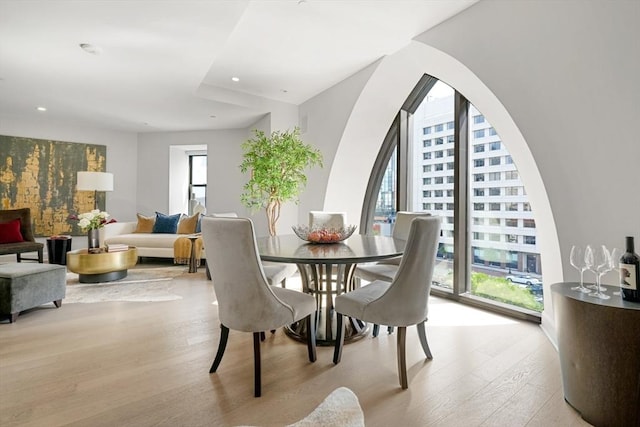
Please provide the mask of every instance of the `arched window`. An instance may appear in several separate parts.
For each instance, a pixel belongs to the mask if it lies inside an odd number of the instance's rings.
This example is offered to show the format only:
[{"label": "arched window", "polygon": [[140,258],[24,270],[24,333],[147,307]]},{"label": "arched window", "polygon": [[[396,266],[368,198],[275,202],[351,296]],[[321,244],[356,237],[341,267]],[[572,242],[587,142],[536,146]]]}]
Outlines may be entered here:
[{"label": "arched window", "polygon": [[425,75],[410,94],[396,117],[383,144],[370,179],[363,211],[362,226],[369,233],[390,235],[397,210],[422,211],[442,217],[442,231],[433,285],[434,293],[488,306],[537,321],[543,308],[541,259],[536,243],[535,215],[530,206],[525,189],[508,149],[508,141],[502,141],[499,134],[486,117],[455,89],[433,77]]}]

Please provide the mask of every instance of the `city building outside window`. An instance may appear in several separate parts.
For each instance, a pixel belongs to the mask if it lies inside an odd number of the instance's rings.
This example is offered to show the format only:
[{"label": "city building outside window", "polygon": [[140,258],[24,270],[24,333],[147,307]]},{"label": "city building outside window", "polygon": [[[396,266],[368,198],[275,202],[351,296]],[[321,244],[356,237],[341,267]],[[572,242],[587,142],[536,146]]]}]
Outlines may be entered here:
[{"label": "city building outside window", "polygon": [[[541,262],[535,239],[535,222],[526,197],[526,191],[508,150],[509,141],[503,142],[487,118],[455,90],[431,77],[426,76],[420,82],[429,86],[427,91],[416,88],[405,104],[410,107],[399,112],[395,130],[397,137],[401,117],[411,117],[412,128],[406,138],[389,138],[388,141],[398,141],[397,151],[404,145],[406,152],[422,153],[413,158],[409,157],[404,167],[409,181],[419,179],[418,183],[425,183],[424,178],[433,178],[431,182],[442,187],[436,187],[433,192],[426,192],[414,184],[408,183],[407,187],[396,188],[401,200],[405,200],[402,210],[420,210],[445,217],[438,252],[438,266],[434,274],[433,290],[452,294],[460,301],[464,301],[467,294],[480,298],[490,306],[495,301],[512,305],[514,310],[526,314],[542,311],[542,294],[519,288],[505,279],[508,274],[531,274],[542,279]],[[470,255],[468,261],[464,254],[454,259],[454,243],[465,230],[456,230],[456,224],[465,223],[465,218],[470,227],[466,250]],[[440,145],[439,138],[452,144],[453,148],[447,149],[446,157],[456,161],[447,163],[446,173],[441,162],[433,166],[422,161],[442,157],[444,151],[433,149]],[[463,171],[468,178],[468,200],[464,200],[456,191],[458,171]],[[421,135],[432,131],[441,132],[433,147],[423,147]],[[496,172],[480,172],[477,168],[499,165]],[[518,218],[500,218],[510,211],[517,212]],[[445,203],[431,203],[432,197],[444,197]],[[455,116],[459,112],[473,120],[467,121]],[[414,94],[429,94],[421,99],[411,99]],[[367,215],[374,220],[380,216],[377,211]],[[459,124],[458,129],[465,134],[456,136],[456,120]],[[459,102],[462,108],[454,108],[454,104]],[[462,158],[466,163],[456,164]],[[376,193],[367,196],[375,199]],[[462,222],[455,219],[462,215]],[[384,167],[383,160],[378,167]],[[485,181],[490,181],[490,188]]]}]

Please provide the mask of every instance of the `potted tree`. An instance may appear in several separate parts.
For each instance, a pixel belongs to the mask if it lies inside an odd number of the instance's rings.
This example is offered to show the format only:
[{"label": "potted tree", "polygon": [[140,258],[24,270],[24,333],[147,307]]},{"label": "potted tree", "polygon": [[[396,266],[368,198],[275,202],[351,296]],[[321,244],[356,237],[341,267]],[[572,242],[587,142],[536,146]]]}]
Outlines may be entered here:
[{"label": "potted tree", "polygon": [[240,168],[243,173],[250,172],[250,180],[245,184],[241,199],[242,204],[254,211],[265,207],[269,232],[272,236],[276,234],[276,224],[279,218],[282,203],[289,201],[298,202],[298,197],[307,180],[304,170],[314,165],[323,166],[322,152],[301,140],[299,128],[295,127],[293,131],[273,131],[269,137],[262,131],[254,130],[255,136],[242,144],[243,158]]}]

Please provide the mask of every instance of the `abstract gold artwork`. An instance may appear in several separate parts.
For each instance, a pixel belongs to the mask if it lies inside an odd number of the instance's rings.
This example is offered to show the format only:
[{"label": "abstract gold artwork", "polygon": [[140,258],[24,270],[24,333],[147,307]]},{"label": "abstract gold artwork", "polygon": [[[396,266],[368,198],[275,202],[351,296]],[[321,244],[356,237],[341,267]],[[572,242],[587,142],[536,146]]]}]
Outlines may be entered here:
[{"label": "abstract gold artwork", "polygon": [[[106,146],[100,145],[67,142],[0,135],[0,209],[30,208],[33,225],[34,235],[38,237],[62,234],[79,235],[85,234],[77,226],[77,221],[69,221],[69,215],[91,211],[94,206],[94,192],[76,190],[77,171],[106,171]],[[98,205],[101,210],[105,208],[105,194],[98,194]]]}]

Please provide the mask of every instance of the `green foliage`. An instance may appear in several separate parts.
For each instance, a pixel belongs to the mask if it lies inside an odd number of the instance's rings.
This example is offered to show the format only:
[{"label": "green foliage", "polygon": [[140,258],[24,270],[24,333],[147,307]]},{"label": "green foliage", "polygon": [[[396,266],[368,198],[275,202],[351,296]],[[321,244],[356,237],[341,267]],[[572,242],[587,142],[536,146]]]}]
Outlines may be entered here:
[{"label": "green foliage", "polygon": [[535,300],[534,295],[528,290],[510,282],[503,278],[491,276],[481,273],[473,272],[471,278],[472,294],[482,297],[518,306],[536,311],[541,312],[543,308],[543,304]]},{"label": "green foliage", "polygon": [[304,172],[306,168],[316,165],[322,166],[322,155],[320,151],[301,141],[299,128],[295,127],[293,131],[274,131],[269,138],[262,131],[254,130],[255,137],[243,143],[244,158],[240,166],[242,173],[250,172],[250,179],[245,185],[241,200],[244,205],[254,210],[265,208],[272,202],[280,203],[288,201],[293,201],[297,202],[300,191],[306,185],[307,179]]},{"label": "green foliage", "polygon": [[262,131],[254,130],[255,137],[247,141],[242,145],[244,156],[240,168],[243,173],[250,172],[250,179],[244,187],[244,191],[241,196],[241,202],[247,207],[254,211],[264,207],[268,221],[269,235],[276,235],[276,223],[280,215],[280,207],[283,202],[292,201],[297,203],[300,192],[307,182],[307,178],[304,172],[306,168],[316,165],[322,166],[322,155],[320,151],[305,143],[300,139],[299,128],[295,127],[292,132],[286,132],[274,131],[269,138]]}]

